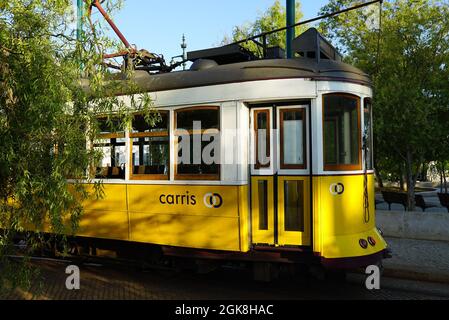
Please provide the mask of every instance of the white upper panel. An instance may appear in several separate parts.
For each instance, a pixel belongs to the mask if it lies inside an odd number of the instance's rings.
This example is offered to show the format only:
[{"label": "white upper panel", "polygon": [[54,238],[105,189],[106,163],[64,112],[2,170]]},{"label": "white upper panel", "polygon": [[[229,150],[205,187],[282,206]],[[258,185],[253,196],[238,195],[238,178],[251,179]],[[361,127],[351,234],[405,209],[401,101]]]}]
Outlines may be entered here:
[{"label": "white upper panel", "polygon": [[[358,173],[354,171],[348,172],[323,172],[322,139],[322,95],[333,92],[350,93],[358,96],[362,99],[366,97],[371,97],[373,91],[369,87],[353,83],[322,81],[312,81],[308,79],[280,79],[226,84],[158,92],[150,94],[156,107],[171,111],[170,150],[171,160],[175,155],[173,133],[174,125],[173,110],[183,107],[189,107],[209,105],[220,106],[222,139],[221,148],[221,181],[174,181],[173,172],[173,162],[171,166],[171,174],[170,181],[126,181],[126,183],[183,184],[242,184],[247,183],[249,174],[248,170],[252,154],[251,149],[253,144],[250,140],[253,127],[247,103],[267,103],[288,100],[310,100],[310,106],[307,110],[306,125],[311,127],[312,153],[310,154],[309,136],[307,140],[307,170],[293,170],[296,172],[279,171],[277,152],[272,150],[273,159],[271,168],[260,170],[259,174],[307,174],[311,163],[313,174],[333,174]],[[272,137],[271,147],[275,149],[279,142],[277,137]],[[235,131],[235,136],[223,134],[226,130]],[[125,103],[130,99],[126,96],[122,96]],[[123,181],[109,181],[113,183],[123,183]],[[309,119],[309,111],[312,123],[308,123]],[[298,102],[291,104],[298,106]]]},{"label": "white upper panel", "polygon": [[[164,107],[169,106],[171,107],[187,105],[217,103],[228,101],[242,101],[247,102],[292,99],[297,99],[312,98],[316,97],[316,82],[305,79],[283,79],[281,80],[269,80],[227,84],[192,88],[158,92],[150,94],[156,107]],[[131,98],[122,96],[125,102]]]}]

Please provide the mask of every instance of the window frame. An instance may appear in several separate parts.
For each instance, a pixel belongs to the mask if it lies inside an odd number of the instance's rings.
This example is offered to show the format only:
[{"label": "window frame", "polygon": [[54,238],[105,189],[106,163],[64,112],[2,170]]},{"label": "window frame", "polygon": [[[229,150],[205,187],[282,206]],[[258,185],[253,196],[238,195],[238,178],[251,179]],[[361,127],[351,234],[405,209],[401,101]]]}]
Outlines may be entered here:
[{"label": "window frame", "polygon": [[[218,129],[212,128],[201,128],[200,132],[193,130],[186,130],[190,136],[197,134],[203,134],[207,130],[217,130],[218,135],[221,135],[221,110],[220,106],[209,106],[196,106],[183,108],[174,110],[174,115],[173,126],[174,130],[173,134],[174,138],[173,144],[174,148],[174,157],[173,161],[174,171],[174,180],[187,181],[192,180],[221,181],[221,170],[222,168],[220,163],[216,164],[218,167],[218,174],[186,174],[178,173],[178,166],[177,162],[178,156],[178,138],[180,135],[178,134],[177,121],[178,113],[181,112],[201,110],[213,110],[218,112]],[[222,146],[220,142],[220,153]]]},{"label": "window frame", "polygon": [[[363,99],[363,127],[365,127],[365,116],[366,112],[365,111],[367,103],[369,102],[370,106],[369,113],[370,121],[369,134],[370,140],[369,151],[370,149],[369,155],[370,157],[369,162],[370,166],[367,165],[367,170],[374,170],[374,147],[373,116],[373,99],[370,97],[366,97],[364,98]],[[362,136],[362,153],[363,151],[363,134]],[[364,159],[364,160],[368,165],[368,159]]]},{"label": "window frame", "polygon": [[[296,169],[297,170],[307,170],[307,118],[306,120],[307,114],[306,107],[294,107],[292,108],[283,108],[279,109],[279,120],[280,132],[279,130],[280,138],[280,169],[292,170]],[[284,161],[284,112],[291,112],[294,111],[294,112],[299,111],[302,113],[303,127],[303,150],[302,155],[304,160],[302,164],[285,164]]]},{"label": "window frame", "polygon": [[[271,156],[271,118],[270,114],[271,112],[271,108],[264,108],[262,109],[257,109],[253,111],[254,119],[254,128],[253,130],[254,134],[255,148],[254,146],[255,153],[254,160],[255,158],[254,169],[258,170],[263,169],[267,169],[271,168],[272,161]],[[258,119],[258,113],[267,113],[267,127],[266,144],[267,158],[269,158],[269,162],[266,164],[260,164],[258,156],[259,152]]]},{"label": "window frame", "polygon": [[[129,180],[170,180],[171,157],[170,152],[171,143],[170,138],[170,110],[157,110],[158,113],[162,114],[166,114],[167,118],[167,131],[151,132],[140,132],[134,133],[130,131],[129,134]],[[168,137],[168,160],[167,167],[168,169],[167,174],[134,174],[133,149],[134,142],[133,139],[138,138],[146,138],[149,137]],[[137,113],[132,116],[137,116],[142,114]]]},{"label": "window frame", "polygon": [[[322,128],[322,133],[323,167],[323,171],[353,171],[362,170],[362,144],[361,121],[361,98],[355,94],[335,92],[335,93],[322,94],[322,122],[321,120]],[[357,136],[358,146],[358,164],[326,164],[326,159],[325,136],[324,132],[325,128],[325,112],[326,108],[325,101],[325,97],[336,96],[351,98],[356,100],[357,104],[356,108],[357,114],[357,122],[358,132]]]}]

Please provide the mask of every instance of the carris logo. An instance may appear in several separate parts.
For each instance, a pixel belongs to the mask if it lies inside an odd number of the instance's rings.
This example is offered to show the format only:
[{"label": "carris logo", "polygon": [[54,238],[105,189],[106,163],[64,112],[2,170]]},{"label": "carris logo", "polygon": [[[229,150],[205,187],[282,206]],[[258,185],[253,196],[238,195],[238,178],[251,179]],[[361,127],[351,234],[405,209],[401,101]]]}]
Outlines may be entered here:
[{"label": "carris logo", "polygon": [[222,206],[223,202],[223,200],[221,196],[217,193],[208,193],[204,196],[203,200],[206,207],[211,208],[219,208]]},{"label": "carris logo", "polygon": [[341,183],[334,183],[330,185],[330,189],[329,190],[331,194],[335,196],[340,195],[342,195],[344,193],[345,189],[344,185]]}]

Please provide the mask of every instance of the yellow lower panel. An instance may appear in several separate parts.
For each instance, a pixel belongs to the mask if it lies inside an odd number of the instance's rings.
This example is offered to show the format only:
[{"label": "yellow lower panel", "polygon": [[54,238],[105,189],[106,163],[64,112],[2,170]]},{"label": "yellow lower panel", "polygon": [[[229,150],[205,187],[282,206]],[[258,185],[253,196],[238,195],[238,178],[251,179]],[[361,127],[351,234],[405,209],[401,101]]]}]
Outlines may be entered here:
[{"label": "yellow lower panel", "polygon": [[[314,177],[314,251],[326,258],[338,258],[362,256],[376,253],[386,248],[386,243],[376,229],[375,219],[374,178],[371,173],[368,177],[367,182],[369,197],[369,214],[364,209],[364,175],[334,176]],[[370,246],[366,249],[361,248],[358,240],[363,239],[367,240],[368,235],[373,237],[377,242],[376,246]]]},{"label": "yellow lower panel", "polygon": [[349,235],[372,229],[375,225],[375,217],[374,182],[373,175],[369,175],[368,180],[369,202],[370,202],[369,219],[366,219],[364,212],[364,175],[349,175],[347,176],[325,176],[316,178],[315,183],[317,183],[320,189],[319,196],[319,207],[321,218],[321,223],[320,227],[323,235]]},{"label": "yellow lower panel", "polygon": [[94,195],[94,189],[92,184],[87,189],[92,195],[90,199],[84,201],[83,206],[86,211],[94,210],[97,211],[127,211],[127,202],[126,195],[127,185],[104,184],[104,196],[100,199],[96,199],[93,195]]},{"label": "yellow lower panel", "polygon": [[[80,221],[80,228],[76,231],[76,236],[143,242],[155,244],[205,249],[239,251],[245,252],[249,250],[249,235],[248,186],[206,186],[172,185],[148,185],[104,184],[104,197],[100,199],[92,198],[83,202],[84,212]],[[87,186],[88,191],[93,191],[93,186]],[[47,227],[46,231],[51,232]]]},{"label": "yellow lower panel", "polygon": [[92,237],[99,238],[119,240],[129,240],[129,234],[128,213],[125,211],[107,211],[85,210],[80,222],[80,227],[77,233],[78,236]]},{"label": "yellow lower panel", "polygon": [[249,227],[250,223],[249,222],[249,190],[248,186],[241,186],[238,193],[239,201],[239,209],[240,231],[240,251],[246,252],[250,250]]},{"label": "yellow lower panel", "polygon": [[131,227],[131,240],[133,241],[184,247],[220,250],[240,251],[239,230],[239,219],[237,218],[188,215],[153,214],[134,213],[130,213]]},{"label": "yellow lower panel", "polygon": [[[325,249],[323,256],[326,258],[337,258],[356,257],[374,254],[386,248],[387,244],[375,227],[374,229],[356,234],[354,234],[343,236],[331,236],[323,238],[323,245]],[[360,239],[366,239],[370,236],[375,239],[377,245],[373,246],[369,245],[367,249],[363,249],[359,244]]]},{"label": "yellow lower panel", "polygon": [[247,205],[245,199],[247,191],[247,186],[203,186],[181,185],[128,185],[128,203],[130,218],[130,240],[133,241],[184,247],[220,250],[247,251],[249,246],[246,242],[248,233],[247,226],[243,221],[248,219],[248,210],[243,207],[239,208],[239,204]]}]

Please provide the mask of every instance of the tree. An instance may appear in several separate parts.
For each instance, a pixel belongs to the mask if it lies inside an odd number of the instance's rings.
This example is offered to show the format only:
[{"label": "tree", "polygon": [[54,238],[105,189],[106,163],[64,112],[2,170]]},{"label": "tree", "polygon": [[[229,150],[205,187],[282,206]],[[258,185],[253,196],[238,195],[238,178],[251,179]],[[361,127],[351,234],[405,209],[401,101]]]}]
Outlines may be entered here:
[{"label": "tree", "polygon": [[[420,0],[396,0],[384,2],[382,18],[382,31],[378,29],[379,13],[378,7],[374,6],[344,14],[325,20],[321,25],[322,32],[335,41],[346,56],[348,62],[357,66],[372,76],[374,91],[373,109],[374,113],[374,128],[377,150],[376,171],[382,171],[380,157],[386,158],[403,164],[409,201],[409,210],[414,210],[414,190],[418,173],[423,163],[433,157],[441,150],[447,148],[448,124],[442,119],[448,116],[449,102],[447,94],[447,70],[449,66],[449,7],[447,1]],[[355,4],[350,0],[331,0],[329,4],[322,8],[321,13],[327,13]]]},{"label": "tree", "polygon": [[[242,40],[255,35],[281,28],[286,27],[286,9],[279,0],[276,0],[272,6],[263,13],[253,22],[247,23],[241,26],[235,26],[232,32],[232,37],[225,37],[221,44],[223,45]],[[267,36],[267,43],[269,47],[278,46],[284,49],[286,48],[286,31],[275,33]],[[261,56],[261,48],[251,41],[242,45],[247,49],[259,56]],[[299,0],[296,4],[296,21],[299,22],[303,16]],[[303,25],[295,28],[296,35],[298,35],[306,29]]]},{"label": "tree", "polygon": [[[29,284],[31,279],[25,265],[20,269],[6,257],[13,252],[12,240],[16,234],[31,230],[36,231],[24,240],[31,251],[38,240],[43,239],[42,234],[46,227],[53,234],[70,235],[75,233],[83,210],[81,203],[85,198],[98,195],[88,193],[83,182],[91,181],[87,169],[98,157],[97,153],[86,148],[86,141],[94,139],[98,132],[98,114],[119,116],[123,126],[131,111],[140,110],[150,113],[150,101],[147,95],[132,100],[131,106],[125,106],[117,97],[107,97],[105,93],[115,89],[108,84],[109,72],[100,64],[104,50],[115,48],[115,44],[103,35],[97,21],[95,32],[85,31],[82,42],[78,43],[74,37],[74,31],[67,29],[72,19],[72,0],[48,0],[42,1],[20,0],[0,0],[0,198],[0,287]],[[90,78],[90,89],[88,93],[79,85],[81,76]],[[106,3],[113,7],[117,1],[111,0]],[[83,74],[79,71],[83,65]],[[97,183],[97,190],[101,189]]]}]

